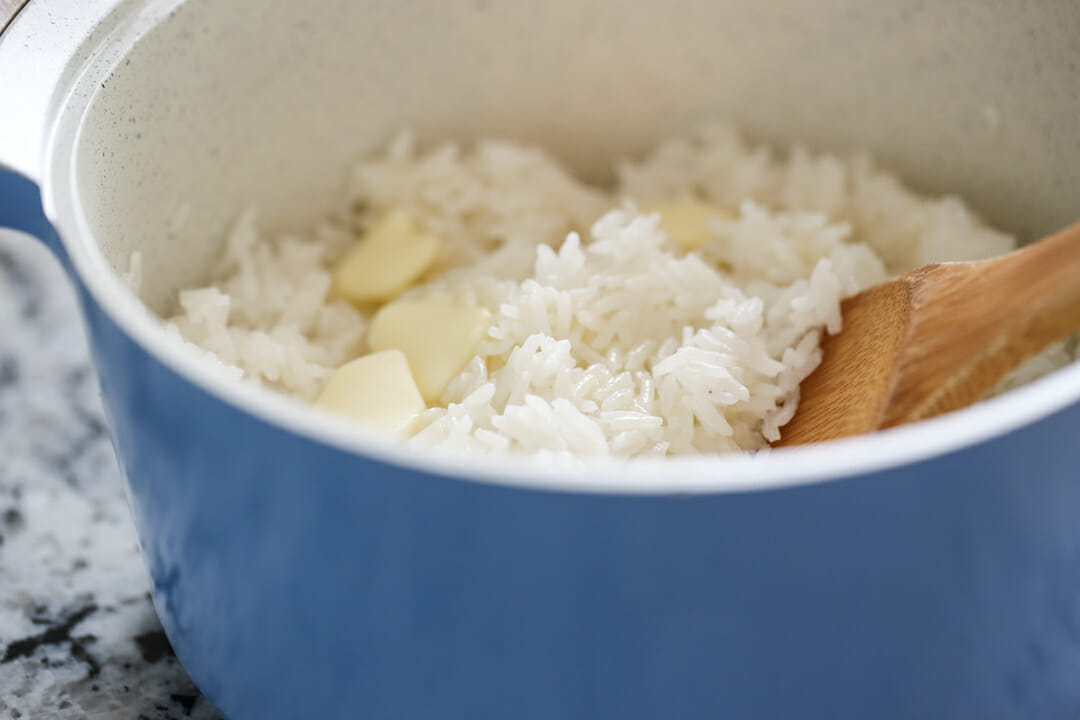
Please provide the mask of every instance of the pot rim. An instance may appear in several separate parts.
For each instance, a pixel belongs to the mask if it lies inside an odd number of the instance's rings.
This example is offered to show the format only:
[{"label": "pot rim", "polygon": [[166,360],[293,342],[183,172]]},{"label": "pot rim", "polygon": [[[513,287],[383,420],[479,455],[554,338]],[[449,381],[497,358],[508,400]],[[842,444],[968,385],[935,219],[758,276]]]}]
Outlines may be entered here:
[{"label": "pot rim", "polygon": [[[506,458],[469,458],[443,451],[411,449],[294,398],[245,383],[237,383],[166,331],[162,321],[128,290],[106,260],[93,236],[79,196],[73,149],[80,143],[83,118],[93,93],[70,92],[53,114],[52,132],[46,133],[41,191],[44,210],[53,223],[77,277],[93,301],[139,347],[181,377],[213,397],[282,430],[364,458],[423,473],[459,480],[549,491],[614,494],[688,494],[775,489],[868,474],[924,461],[986,442],[1041,419],[1080,401],[1080,361],[1022,387],[944,416],[876,433],[814,445],[727,455],[680,456],[662,459],[617,460],[608,458],[578,458],[560,462],[537,462],[530,456]],[[72,87],[88,88],[104,72],[96,61],[93,68],[85,68]],[[131,45],[124,43],[109,53],[113,60],[123,55]]]}]

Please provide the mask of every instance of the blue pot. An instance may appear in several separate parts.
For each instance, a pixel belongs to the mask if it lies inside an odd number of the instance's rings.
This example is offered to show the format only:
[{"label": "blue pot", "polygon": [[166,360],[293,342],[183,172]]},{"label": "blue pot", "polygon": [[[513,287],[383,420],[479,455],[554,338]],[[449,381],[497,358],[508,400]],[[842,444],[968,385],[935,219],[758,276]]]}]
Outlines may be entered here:
[{"label": "blue pot", "polygon": [[[224,384],[172,345],[108,271],[108,247],[92,242],[110,223],[105,180],[93,174],[97,147],[108,147],[110,107],[96,86],[103,76],[122,84],[121,61],[140,57],[123,39],[169,23],[171,8],[131,17],[97,0],[78,18],[86,24],[57,65],[70,69],[76,57],[89,68],[77,79],[62,111],[35,106],[48,121],[27,152],[8,152],[12,171],[0,171],[0,224],[36,234],[58,254],[76,285],[160,620],[181,662],[206,696],[232,720],[279,718],[645,719],[746,718],[1070,718],[1080,713],[1080,368],[1073,366],[1028,388],[940,419],[869,438],[742,458],[565,471],[489,466],[417,456],[361,436],[286,401]],[[0,41],[0,78],[15,50],[11,36],[50,37],[37,16],[19,17]],[[1038,230],[1076,204],[1060,189],[1021,224]],[[86,46],[105,25],[120,49],[87,61]],[[1049,105],[1047,118],[1080,102],[1071,96]],[[176,22],[200,19],[191,2],[180,8]],[[1039,20],[1052,36],[1054,13],[1048,7]],[[1080,162],[1076,143],[1065,151]]]}]

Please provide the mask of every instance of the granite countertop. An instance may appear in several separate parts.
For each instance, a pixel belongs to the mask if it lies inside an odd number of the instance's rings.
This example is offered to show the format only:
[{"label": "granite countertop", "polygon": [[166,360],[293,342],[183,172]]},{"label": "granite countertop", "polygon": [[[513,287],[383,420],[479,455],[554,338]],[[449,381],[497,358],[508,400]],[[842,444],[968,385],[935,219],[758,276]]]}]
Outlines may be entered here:
[{"label": "granite countertop", "polygon": [[73,293],[55,260],[36,242],[0,231],[0,718],[154,720],[189,718],[204,720],[221,717],[199,693],[174,656],[149,600],[147,575],[142,564]]}]

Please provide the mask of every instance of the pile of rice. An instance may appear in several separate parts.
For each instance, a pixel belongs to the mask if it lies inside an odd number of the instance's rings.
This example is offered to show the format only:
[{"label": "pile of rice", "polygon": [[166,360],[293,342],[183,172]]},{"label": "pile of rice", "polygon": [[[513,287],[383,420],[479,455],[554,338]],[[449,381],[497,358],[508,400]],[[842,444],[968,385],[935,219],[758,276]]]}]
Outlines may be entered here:
[{"label": "pile of rice", "polygon": [[[420,153],[407,133],[356,170],[346,211],[302,237],[270,237],[260,232],[254,211],[242,216],[228,237],[210,286],[182,291],[170,327],[242,378],[310,400],[336,367],[364,353],[369,314],[332,295],[332,266],[375,220],[392,208],[404,208],[445,241],[435,266],[409,294],[447,293],[488,308],[494,321],[476,356],[447,388],[439,404],[415,419],[409,443],[471,452],[571,453],[585,455],[654,456],[758,449],[777,439],[798,404],[799,384],[819,363],[821,333],[840,330],[840,300],[895,274],[932,261],[976,259],[1012,250],[1014,238],[986,226],[956,198],[929,199],[916,195],[866,157],[817,156],[798,146],[781,154],[749,142],[730,126],[712,125],[661,143],[643,159],[619,162],[613,188],[584,185],[538,148],[487,140],[467,149],[451,143]],[[697,252],[683,253],[658,228],[658,216],[638,213],[638,205],[694,197],[730,210],[733,220],[713,222],[710,240]],[[1068,361],[1073,350],[1060,343],[1009,382],[1013,383]]]}]

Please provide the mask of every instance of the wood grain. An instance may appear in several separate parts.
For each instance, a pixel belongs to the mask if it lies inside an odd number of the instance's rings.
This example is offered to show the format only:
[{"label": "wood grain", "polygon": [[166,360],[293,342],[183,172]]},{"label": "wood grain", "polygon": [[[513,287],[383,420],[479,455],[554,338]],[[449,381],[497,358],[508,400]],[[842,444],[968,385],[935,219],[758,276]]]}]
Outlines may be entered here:
[{"label": "wood grain", "polygon": [[948,263],[924,267],[848,299],[843,305],[844,328],[823,343],[823,362],[802,385],[800,407],[792,421],[781,429],[782,437],[774,446],[805,444],[875,431],[939,415],[977,401],[1011,370],[1054,341],[1080,330],[1080,226],[1079,222],[1056,235],[1000,258],[968,263]]}]

